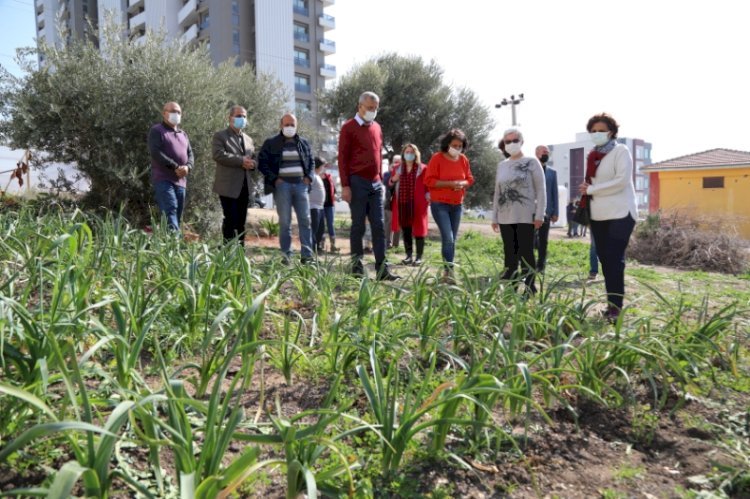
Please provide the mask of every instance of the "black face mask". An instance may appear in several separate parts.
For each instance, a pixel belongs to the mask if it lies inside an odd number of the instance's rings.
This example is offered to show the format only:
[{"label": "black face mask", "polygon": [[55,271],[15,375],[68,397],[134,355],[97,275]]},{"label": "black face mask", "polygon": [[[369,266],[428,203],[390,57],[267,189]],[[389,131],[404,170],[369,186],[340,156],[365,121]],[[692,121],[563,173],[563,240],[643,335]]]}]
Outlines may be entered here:
[{"label": "black face mask", "polygon": [[547,163],[549,159],[549,155],[545,154],[544,154],[539,158],[541,162],[541,163],[545,164]]}]

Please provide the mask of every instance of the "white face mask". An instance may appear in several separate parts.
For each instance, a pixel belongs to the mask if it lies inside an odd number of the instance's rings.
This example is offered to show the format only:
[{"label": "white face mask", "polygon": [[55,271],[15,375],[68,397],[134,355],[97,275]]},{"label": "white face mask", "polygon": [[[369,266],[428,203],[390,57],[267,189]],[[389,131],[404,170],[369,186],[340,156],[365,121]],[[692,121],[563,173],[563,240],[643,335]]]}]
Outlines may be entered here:
[{"label": "white face mask", "polygon": [[461,153],[461,149],[457,149],[452,147],[449,147],[448,152],[450,156],[454,158],[458,158]]},{"label": "white face mask", "polygon": [[174,112],[169,114],[168,120],[172,125],[176,126],[180,124],[181,122],[181,114],[179,113]]},{"label": "white face mask", "polygon": [[366,122],[370,122],[374,121],[377,115],[377,111],[368,111],[370,110],[366,111],[364,115],[364,119]]},{"label": "white face mask", "polygon": [[296,134],[296,127],[294,126],[287,126],[282,128],[282,132],[285,137],[290,138],[294,137]]},{"label": "white face mask", "polygon": [[609,141],[608,132],[591,132],[590,135],[592,142],[597,146],[601,146],[605,144]]},{"label": "white face mask", "polygon": [[518,154],[520,151],[521,153],[522,145],[519,141],[519,143],[514,143],[512,142],[505,145],[506,152],[507,152],[512,156]]}]

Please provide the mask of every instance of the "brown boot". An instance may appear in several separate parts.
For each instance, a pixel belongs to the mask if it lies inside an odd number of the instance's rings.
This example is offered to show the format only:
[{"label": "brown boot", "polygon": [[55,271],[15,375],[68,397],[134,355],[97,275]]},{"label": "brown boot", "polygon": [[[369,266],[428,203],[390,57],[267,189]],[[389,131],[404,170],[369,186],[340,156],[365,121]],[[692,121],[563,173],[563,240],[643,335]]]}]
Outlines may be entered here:
[{"label": "brown boot", "polygon": [[336,242],[335,237],[331,237],[330,240],[330,249],[331,253],[337,253],[340,251],[339,250],[336,246]]}]

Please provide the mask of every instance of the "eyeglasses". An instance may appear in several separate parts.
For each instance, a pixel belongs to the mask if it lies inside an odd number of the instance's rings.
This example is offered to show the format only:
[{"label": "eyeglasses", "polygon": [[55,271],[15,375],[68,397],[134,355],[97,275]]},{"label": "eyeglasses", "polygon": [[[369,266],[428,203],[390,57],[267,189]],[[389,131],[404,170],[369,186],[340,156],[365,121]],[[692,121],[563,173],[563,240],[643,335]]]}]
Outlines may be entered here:
[{"label": "eyeglasses", "polygon": [[517,138],[512,140],[504,139],[504,143],[506,144],[513,143],[520,143],[521,139]]}]

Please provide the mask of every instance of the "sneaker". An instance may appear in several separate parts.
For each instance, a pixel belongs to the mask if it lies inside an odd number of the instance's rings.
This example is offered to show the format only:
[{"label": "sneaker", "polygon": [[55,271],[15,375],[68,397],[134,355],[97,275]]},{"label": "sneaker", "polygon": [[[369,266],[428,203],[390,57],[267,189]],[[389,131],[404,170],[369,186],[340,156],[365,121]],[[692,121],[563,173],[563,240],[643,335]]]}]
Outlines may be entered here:
[{"label": "sneaker", "polygon": [[405,265],[411,265],[415,262],[414,261],[411,255],[409,255],[404,259],[402,260],[402,264]]},{"label": "sneaker", "polygon": [[454,285],[456,284],[456,280],[452,271],[446,269],[441,277],[440,281],[445,284]]},{"label": "sneaker", "polygon": [[321,242],[317,244],[317,252],[321,254],[325,252],[325,244],[322,242]]},{"label": "sneaker", "polygon": [[413,262],[413,266],[417,267],[422,265],[423,261],[421,258],[422,257],[417,257]]},{"label": "sneaker", "polygon": [[301,259],[300,261],[302,265],[311,265],[315,263],[315,261],[314,257],[301,257]]},{"label": "sneaker", "polygon": [[589,275],[587,280],[592,281],[597,279],[598,275],[596,272],[591,272]]}]

